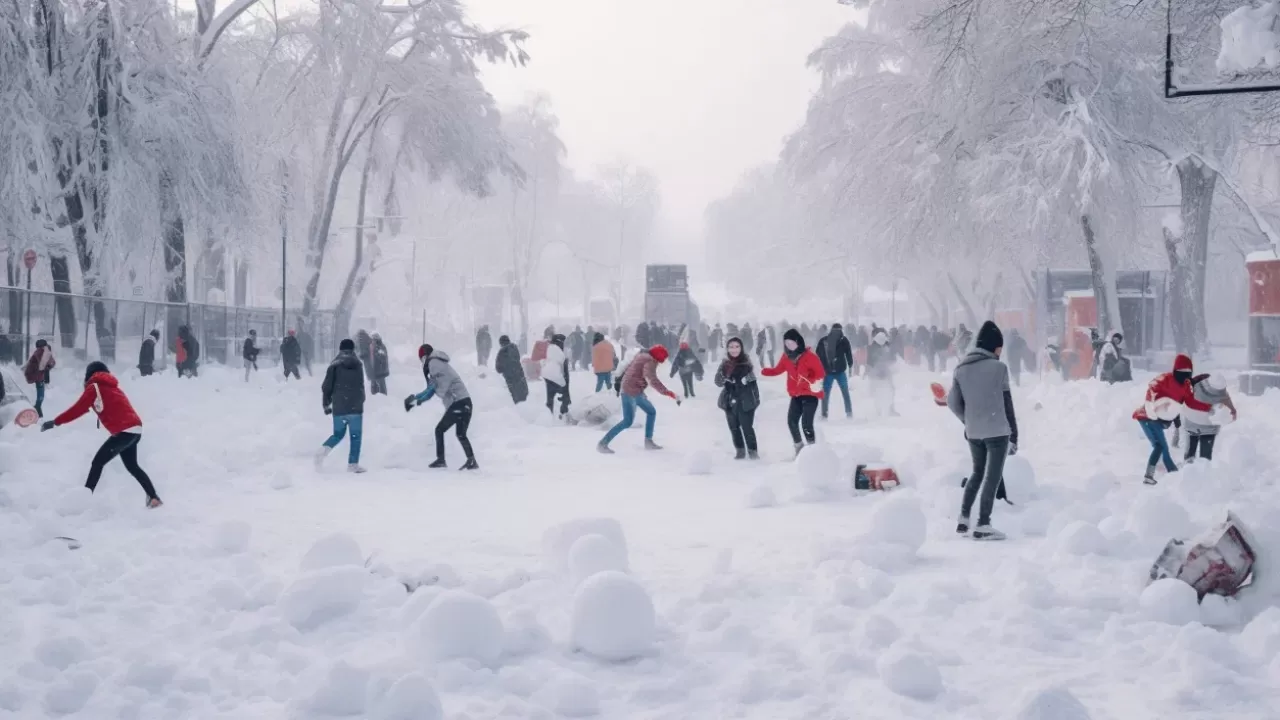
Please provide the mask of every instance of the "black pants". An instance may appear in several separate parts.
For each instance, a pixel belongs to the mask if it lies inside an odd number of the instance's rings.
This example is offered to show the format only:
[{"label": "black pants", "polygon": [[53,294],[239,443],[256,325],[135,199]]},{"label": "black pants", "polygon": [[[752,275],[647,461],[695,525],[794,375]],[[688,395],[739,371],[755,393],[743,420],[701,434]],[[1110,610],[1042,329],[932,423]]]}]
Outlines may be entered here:
[{"label": "black pants", "polygon": [[1008,435],[980,440],[968,440],[973,462],[973,473],[965,484],[961,515],[968,518],[974,503],[981,491],[978,526],[990,525],[992,511],[998,488],[1003,478],[1003,469],[1011,440]]},{"label": "black pants", "polygon": [[385,377],[374,378],[370,380],[371,394],[388,394]]},{"label": "black pants", "polygon": [[803,442],[813,444],[816,440],[814,428],[814,418],[819,405],[819,398],[811,396],[792,397],[790,403],[787,420],[789,429],[793,439],[793,443],[799,445],[802,441],[801,429],[803,428]]},{"label": "black pants", "polygon": [[151,376],[154,372],[153,366],[139,366],[140,374],[143,377]]},{"label": "black pants", "polygon": [[927,363],[928,369],[932,372],[936,370],[936,354],[932,352],[926,353]]},{"label": "black pants", "polygon": [[694,389],[694,378],[692,373],[679,373],[680,379],[683,387],[684,397],[687,399],[695,396]]},{"label": "black pants", "polygon": [[471,399],[467,398],[456,401],[448,407],[435,429],[435,438],[437,459],[441,461],[445,460],[444,437],[446,432],[452,427],[456,427],[457,438],[462,447],[467,458],[470,459],[474,457],[472,447],[467,437],[467,433],[471,419],[473,407]]},{"label": "black pants", "polygon": [[100,448],[92,460],[86,486],[91,492],[95,490],[105,465],[118,455],[128,471],[143,488],[149,500],[157,497],[153,484],[147,475],[139,466],[137,460],[137,446],[141,438],[140,433],[122,432],[109,437]]},{"label": "black pants", "polygon": [[527,400],[529,395],[527,381],[521,376],[514,376],[506,378],[506,383],[512,398],[514,404],[518,404]]},{"label": "black pants", "polygon": [[567,414],[571,403],[569,388],[566,380],[566,386],[561,386],[554,383],[549,380],[544,380],[547,396],[546,405],[551,412],[555,415],[555,410],[554,405],[556,396],[559,395],[561,399],[560,414],[562,415]]},{"label": "black pants", "polygon": [[725,411],[729,428],[735,449],[746,449],[754,452],[758,449],[756,435],[754,428],[754,420],[755,410],[745,411],[735,408],[731,408]]},{"label": "black pants", "polygon": [[1196,456],[1197,448],[1199,451],[1199,457],[1207,460],[1211,460],[1216,439],[1216,434],[1193,434],[1188,436],[1188,441],[1184,459],[1189,460]]},{"label": "black pants", "polygon": [[283,364],[284,372],[284,376],[286,379],[291,375],[296,379],[301,380],[297,363],[285,362]]}]

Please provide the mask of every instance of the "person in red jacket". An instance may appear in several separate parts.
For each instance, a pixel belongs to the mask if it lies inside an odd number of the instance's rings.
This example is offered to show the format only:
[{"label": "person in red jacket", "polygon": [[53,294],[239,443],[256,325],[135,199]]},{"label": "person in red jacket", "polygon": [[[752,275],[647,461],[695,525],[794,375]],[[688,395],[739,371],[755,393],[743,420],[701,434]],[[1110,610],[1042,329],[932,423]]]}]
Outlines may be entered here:
[{"label": "person in red jacket", "polygon": [[1212,408],[1195,398],[1191,383],[1193,364],[1191,358],[1184,354],[1178,354],[1175,359],[1172,372],[1159,375],[1149,383],[1143,403],[1131,416],[1139,423],[1152,446],[1144,479],[1145,484],[1154,485],[1157,463],[1162,462],[1167,472],[1176,472],[1178,468],[1171,456],[1164,430],[1171,424],[1179,423],[1182,407],[1207,412]]},{"label": "person in red jacket", "polygon": [[[804,339],[800,332],[792,328],[784,334],[784,351],[775,367],[761,369],[761,375],[769,377],[787,374],[787,391],[791,399],[788,415],[788,423],[797,455],[807,445],[815,444],[814,417],[824,392],[814,386],[819,386],[825,375],[820,359],[810,350],[806,348]],[[800,432],[803,427],[803,440]]]},{"label": "person in red jacket", "polygon": [[42,432],[78,419],[91,409],[97,414],[99,422],[111,434],[93,458],[86,484],[91,493],[95,490],[105,465],[118,455],[129,472],[143,488],[147,496],[147,507],[154,508],[162,506],[150,479],[137,463],[137,447],[140,440],[142,422],[125,395],[118,387],[118,382],[103,362],[96,361],[89,364],[86,370],[85,386],[81,396],[72,406],[54,419],[43,423]]}]

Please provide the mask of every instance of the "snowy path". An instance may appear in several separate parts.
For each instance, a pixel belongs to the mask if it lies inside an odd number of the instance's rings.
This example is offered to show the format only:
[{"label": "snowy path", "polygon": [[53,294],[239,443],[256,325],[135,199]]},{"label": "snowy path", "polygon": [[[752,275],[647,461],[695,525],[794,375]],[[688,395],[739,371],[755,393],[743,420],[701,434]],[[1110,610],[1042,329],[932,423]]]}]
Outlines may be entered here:
[{"label": "snowy path", "polygon": [[[1215,468],[1196,467],[1152,489],[1136,480],[1147,453],[1129,414],[1141,389],[1078,384],[1018,390],[1023,455],[1036,467],[1038,491],[1015,507],[997,506],[995,522],[1012,536],[1005,544],[978,544],[954,537],[954,516],[968,456],[953,418],[927,401],[924,374],[899,378],[901,417],[877,424],[863,415],[867,388],[855,382],[859,418],[822,425],[819,431],[850,465],[883,453],[910,486],[887,495],[801,503],[779,383],[766,383],[766,403],[757,415],[764,462],[734,463],[711,385],[683,408],[658,398],[660,454],[640,450],[640,429],[622,435],[611,458],[593,452],[601,430],[553,425],[535,412],[512,410],[498,381],[467,376],[479,411],[471,429],[482,473],[429,472],[438,401],[405,415],[398,399],[421,386],[410,364],[391,377],[391,397],[372,400],[367,410],[363,477],[344,474],[345,443],[317,476],[309,456],[328,432],[316,380],[286,386],[265,372],[248,385],[215,369],[195,381],[123,379],[146,424],[140,457],[168,505],[160,512],[143,511],[141,490],[115,464],[91,501],[77,488],[103,434],[89,419],[51,433],[0,431],[0,718],[220,718],[433,717],[390,714],[389,687],[408,672],[423,672],[439,694],[448,718],[549,718],[588,715],[610,718],[1012,718],[1043,689],[1065,685],[1095,719],[1273,717],[1280,702],[1280,611],[1271,610],[1244,630],[1149,622],[1138,603],[1148,567],[1167,537],[1208,523],[1227,501],[1260,531],[1275,526],[1279,417],[1272,397],[1242,400],[1242,422],[1226,430]],[[610,666],[573,650],[568,641],[572,583],[546,567],[541,539],[548,527],[580,517],[615,517],[625,531],[632,573],[652,595],[658,614],[658,642],[644,659]],[[326,616],[299,621],[299,561],[316,540],[335,532],[350,534],[375,560],[401,572],[426,572],[492,600],[506,626],[505,651],[496,663],[426,660],[413,623],[439,590],[427,587],[407,599],[402,587],[360,571],[346,577],[350,602]],[[924,510],[929,534],[917,554],[864,539],[875,522],[897,522],[912,504]],[[66,370],[46,401],[55,412],[71,401],[73,371]],[[712,474],[689,475],[691,451],[711,446]],[[778,507],[749,509],[747,496],[760,485],[774,489]],[[48,539],[65,533],[86,542],[75,553]],[[590,375],[575,376],[575,397],[585,396]],[[459,448],[450,440],[450,464],[461,464]]]}]

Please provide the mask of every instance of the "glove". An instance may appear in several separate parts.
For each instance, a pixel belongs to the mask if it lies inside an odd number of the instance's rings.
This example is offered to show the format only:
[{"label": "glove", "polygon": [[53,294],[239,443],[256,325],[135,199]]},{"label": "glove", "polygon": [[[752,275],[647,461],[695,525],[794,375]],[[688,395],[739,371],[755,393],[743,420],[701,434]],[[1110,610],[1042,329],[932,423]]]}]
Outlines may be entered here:
[{"label": "glove", "polygon": [[672,396],[675,401],[678,407],[682,405],[682,401],[680,398]]},{"label": "glove", "polygon": [[49,420],[42,423],[41,428],[41,433],[52,429],[55,427],[55,420]]},{"label": "glove", "polygon": [[1010,456],[1016,456],[1018,448],[1016,441],[1010,442],[1008,454]]},{"label": "glove", "polygon": [[416,400],[416,396],[411,395],[404,398],[404,408],[406,412],[410,412],[417,405]]},{"label": "glove", "polygon": [[327,416],[332,414],[332,409],[330,406],[326,405],[323,409],[324,414]]}]

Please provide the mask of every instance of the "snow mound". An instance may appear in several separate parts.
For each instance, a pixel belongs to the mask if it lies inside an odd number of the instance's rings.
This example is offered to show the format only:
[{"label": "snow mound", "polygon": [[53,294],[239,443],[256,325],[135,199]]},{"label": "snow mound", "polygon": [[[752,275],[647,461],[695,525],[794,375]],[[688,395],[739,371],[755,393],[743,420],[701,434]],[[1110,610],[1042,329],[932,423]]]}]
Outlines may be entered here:
[{"label": "snow mound", "polygon": [[796,460],[796,468],[801,488],[805,497],[811,499],[826,499],[840,495],[847,486],[841,479],[841,460],[833,448],[824,442],[806,447]]},{"label": "snow mound", "polygon": [[440,700],[434,688],[425,676],[419,673],[411,673],[400,678],[393,684],[384,696],[374,707],[370,720],[443,720],[444,714]]},{"label": "snow mound", "polygon": [[274,473],[271,478],[269,483],[271,488],[277,490],[283,490],[292,487],[293,483],[292,472],[287,470],[282,469]]},{"label": "snow mound", "polygon": [[631,659],[644,654],[654,643],[656,628],[656,613],[651,599],[645,590],[635,579],[621,572],[607,571],[594,575],[581,584],[573,597],[570,632],[572,645],[601,660],[620,661]]},{"label": "snow mound", "polygon": [[1190,537],[1195,531],[1187,510],[1181,505],[1166,496],[1155,493],[1141,495],[1131,508],[1126,525],[1127,529],[1141,539],[1165,541],[1169,539]]},{"label": "snow mound", "polygon": [[1272,607],[1263,611],[1248,623],[1237,638],[1237,642],[1243,650],[1265,662],[1269,661],[1280,656],[1280,608]]},{"label": "snow mound", "polygon": [[609,540],[623,552],[625,557],[627,553],[627,545],[621,524],[614,518],[580,518],[554,525],[543,532],[542,543],[544,561],[549,569],[561,574],[569,570],[569,556],[572,546],[580,537],[590,534],[602,535]]},{"label": "snow mound", "polygon": [[773,507],[778,503],[773,489],[766,485],[758,485],[750,491],[745,502],[748,508],[758,508]]},{"label": "snow mound", "polygon": [[343,533],[336,533],[325,537],[315,542],[302,558],[300,568],[303,573],[328,568],[347,566],[364,566],[364,559],[360,546],[351,536]]},{"label": "snow mound", "polygon": [[710,475],[712,471],[713,461],[711,453],[705,449],[699,449],[691,453],[688,458],[686,468],[689,475]]},{"label": "snow mound", "polygon": [[88,510],[91,504],[92,493],[83,487],[75,487],[62,494],[57,503],[55,510],[57,514],[64,517],[77,516]]},{"label": "snow mound", "polygon": [[361,603],[365,584],[371,576],[362,568],[349,566],[320,569],[300,576],[280,597],[279,606],[286,620],[298,630],[309,630],[327,621],[353,612]]},{"label": "snow mound", "polygon": [[1034,468],[1028,459],[1020,455],[1016,455],[1006,459],[1003,474],[1007,495],[1012,502],[1022,503],[1034,498],[1037,492],[1037,487]]},{"label": "snow mound", "polygon": [[1201,623],[1209,627],[1231,627],[1239,625],[1243,619],[1242,609],[1236,599],[1208,593],[1200,602]]},{"label": "snow mound", "polygon": [[912,495],[895,495],[883,501],[872,514],[867,539],[871,541],[904,547],[914,553],[924,544],[927,532],[927,521],[920,500]]},{"label": "snow mound", "polygon": [[462,658],[471,658],[487,665],[494,665],[501,655],[504,642],[504,627],[496,609],[488,600],[462,590],[447,590],[440,593],[423,613],[417,624],[414,635],[426,657],[434,661]]},{"label": "snow mound", "polygon": [[370,672],[366,669],[353,666],[344,661],[338,661],[329,668],[324,677],[314,684],[309,695],[303,703],[308,710],[317,715],[326,716],[348,716],[359,715],[364,712],[370,677]]},{"label": "snow mound", "polygon": [[897,694],[919,700],[932,700],[942,693],[943,687],[942,677],[936,663],[922,655],[892,648],[877,660],[877,670],[882,681],[889,690]]},{"label": "snow mound", "polygon": [[600,708],[599,696],[594,686],[584,679],[580,678],[574,678],[558,685],[554,692],[554,710],[562,716],[572,718],[589,717],[599,714]]},{"label": "snow mound", "polygon": [[1260,67],[1274,70],[1280,64],[1280,35],[1274,30],[1280,10],[1280,3],[1266,2],[1256,6],[1246,5],[1235,10],[1223,18],[1220,24],[1222,36],[1220,50],[1216,63],[1217,69],[1223,73],[1243,73]]},{"label": "snow mound", "polygon": [[1185,625],[1192,622],[1198,622],[1200,618],[1200,610],[1196,591],[1188,584],[1175,578],[1165,578],[1153,582],[1144,589],[1140,597],[1140,606],[1146,619],[1173,625]]},{"label": "snow mound", "polygon": [[1039,690],[1028,694],[1016,714],[1010,720],[1092,720],[1087,708],[1067,689],[1059,687]]},{"label": "snow mound", "polygon": [[216,548],[229,554],[241,553],[248,550],[251,529],[248,523],[236,521],[221,524],[215,529],[213,543]]},{"label": "snow mound", "polygon": [[1063,528],[1058,537],[1058,547],[1061,552],[1074,555],[1103,554],[1107,547],[1106,540],[1097,525],[1083,521],[1072,521]]},{"label": "snow mound", "polygon": [[626,550],[620,547],[603,535],[593,533],[579,537],[570,548],[568,562],[570,575],[573,583],[577,585],[596,573],[610,570],[624,572],[628,571],[628,561]]}]

